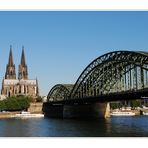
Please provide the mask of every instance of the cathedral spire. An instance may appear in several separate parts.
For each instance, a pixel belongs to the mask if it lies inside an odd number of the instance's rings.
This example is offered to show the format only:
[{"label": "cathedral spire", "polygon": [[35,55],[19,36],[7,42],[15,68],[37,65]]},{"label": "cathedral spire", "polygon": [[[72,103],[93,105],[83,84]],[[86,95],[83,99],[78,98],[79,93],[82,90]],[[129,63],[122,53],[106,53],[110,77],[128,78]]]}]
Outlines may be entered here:
[{"label": "cathedral spire", "polygon": [[8,63],[6,67],[5,79],[16,79],[15,66],[13,63],[12,49],[12,46],[10,46],[9,58]]},{"label": "cathedral spire", "polygon": [[13,66],[13,61],[12,50],[12,46],[10,45],[9,60],[8,63],[9,66]]},{"label": "cathedral spire", "polygon": [[19,80],[22,79],[28,79],[28,73],[27,66],[25,60],[24,47],[23,45],[22,49],[21,62],[19,66],[18,76]]},{"label": "cathedral spire", "polygon": [[39,92],[38,81],[37,76],[36,78],[36,96],[39,96]]},{"label": "cathedral spire", "polygon": [[24,66],[26,65],[25,60],[24,47],[25,46],[22,46],[22,50],[21,61],[21,65]]}]

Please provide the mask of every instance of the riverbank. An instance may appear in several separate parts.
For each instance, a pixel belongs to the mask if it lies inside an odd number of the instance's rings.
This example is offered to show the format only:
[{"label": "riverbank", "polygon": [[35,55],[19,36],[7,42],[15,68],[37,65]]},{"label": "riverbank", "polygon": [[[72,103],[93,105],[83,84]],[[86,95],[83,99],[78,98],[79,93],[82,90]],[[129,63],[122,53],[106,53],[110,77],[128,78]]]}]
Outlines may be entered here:
[{"label": "riverbank", "polygon": [[[31,103],[30,106],[27,111],[31,113],[31,114],[38,113],[36,114],[41,114],[42,112],[42,104],[44,103],[40,103],[36,102],[38,103]],[[13,112],[0,112],[0,119],[13,118],[14,118],[15,115],[20,113],[22,111],[17,111]]]},{"label": "riverbank", "polygon": [[[20,113],[20,111],[16,111],[18,112],[0,112],[0,119],[13,118],[14,118],[15,115]],[[140,110],[133,110],[130,112],[134,112],[136,116],[137,116],[141,115]],[[141,111],[148,112],[148,110],[146,109],[144,109]],[[39,111],[37,112],[35,113],[38,113],[39,114],[43,112]],[[29,113],[35,114],[34,113],[36,112],[33,111]]]},{"label": "riverbank", "polygon": [[19,112],[0,112],[0,119],[13,118],[15,114],[21,113]]},{"label": "riverbank", "polygon": [[41,113],[35,113],[37,114],[28,112],[21,112],[20,114],[20,110],[19,112],[1,112],[0,115],[0,119],[14,118],[18,117],[17,118],[21,117],[19,118],[24,117],[22,118],[26,117],[28,118],[39,117],[43,117],[45,116]]},{"label": "riverbank", "polygon": [[33,103],[30,103],[30,106],[27,111],[31,113],[42,113],[42,109],[43,103],[37,102]]}]

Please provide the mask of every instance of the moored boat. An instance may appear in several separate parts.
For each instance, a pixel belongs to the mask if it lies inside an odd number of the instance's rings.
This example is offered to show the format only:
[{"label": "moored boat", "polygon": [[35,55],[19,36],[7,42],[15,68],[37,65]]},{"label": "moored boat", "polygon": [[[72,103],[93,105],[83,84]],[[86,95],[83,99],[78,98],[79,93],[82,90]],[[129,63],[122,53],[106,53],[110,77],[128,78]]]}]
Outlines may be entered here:
[{"label": "moored boat", "polygon": [[114,111],[109,115],[114,116],[135,116],[135,113],[134,112],[126,111]]},{"label": "moored boat", "polygon": [[23,111],[19,114],[15,114],[15,116],[13,117],[20,118],[37,118],[44,117],[44,114],[32,114],[29,112],[25,112]]},{"label": "moored boat", "polygon": [[143,112],[143,115],[148,115],[148,112]]}]

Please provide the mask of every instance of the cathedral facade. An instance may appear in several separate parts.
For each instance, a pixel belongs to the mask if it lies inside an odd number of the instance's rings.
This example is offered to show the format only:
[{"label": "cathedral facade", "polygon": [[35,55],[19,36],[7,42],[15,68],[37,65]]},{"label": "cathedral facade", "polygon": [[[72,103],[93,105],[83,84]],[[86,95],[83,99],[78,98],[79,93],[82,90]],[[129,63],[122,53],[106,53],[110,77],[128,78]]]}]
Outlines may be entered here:
[{"label": "cathedral facade", "polygon": [[16,77],[15,64],[13,63],[12,48],[11,46],[10,49],[10,50],[8,63],[6,67],[6,70],[5,77],[2,82],[2,87],[1,94],[6,96],[7,97],[13,96],[17,96],[21,95],[28,96],[35,98],[39,95],[38,92],[38,83],[37,79],[28,79],[28,71],[25,59],[24,48],[23,46],[22,50],[21,61],[19,66],[18,69],[18,78]]}]

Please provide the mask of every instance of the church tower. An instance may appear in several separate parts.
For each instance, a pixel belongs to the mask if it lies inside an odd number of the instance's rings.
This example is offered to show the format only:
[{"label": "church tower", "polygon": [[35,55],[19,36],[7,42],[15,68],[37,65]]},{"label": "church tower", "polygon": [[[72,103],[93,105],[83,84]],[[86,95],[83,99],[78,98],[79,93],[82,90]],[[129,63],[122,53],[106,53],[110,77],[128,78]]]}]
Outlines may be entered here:
[{"label": "church tower", "polygon": [[19,80],[23,79],[27,80],[28,78],[28,73],[27,66],[25,62],[25,56],[24,51],[24,47],[22,47],[22,53],[21,58],[21,62],[19,66],[18,74],[18,78]]},{"label": "church tower", "polygon": [[15,65],[13,63],[12,48],[12,46],[10,46],[10,50],[8,63],[6,67],[5,79],[16,79]]}]

